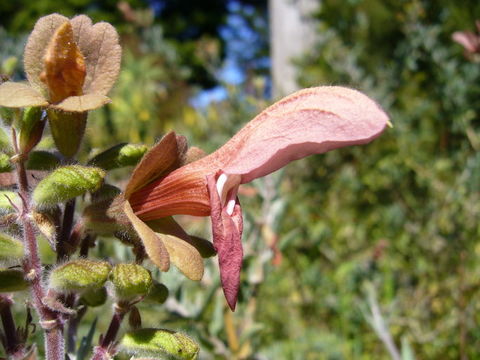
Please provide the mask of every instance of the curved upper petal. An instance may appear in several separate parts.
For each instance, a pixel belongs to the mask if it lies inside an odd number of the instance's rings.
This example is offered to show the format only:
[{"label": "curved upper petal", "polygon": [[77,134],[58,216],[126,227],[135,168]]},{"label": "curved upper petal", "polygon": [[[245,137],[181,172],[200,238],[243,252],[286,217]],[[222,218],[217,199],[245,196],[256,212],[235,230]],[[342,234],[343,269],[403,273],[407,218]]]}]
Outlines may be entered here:
[{"label": "curved upper petal", "polygon": [[322,153],[341,147],[368,143],[382,133],[388,122],[388,116],[374,101],[360,92],[349,88],[332,86],[325,86],[299,91],[281,100],[265,110],[238,132],[231,140],[218,150],[217,156],[224,158],[222,170],[226,173],[242,175],[242,184],[277,170],[292,161],[314,154]]}]

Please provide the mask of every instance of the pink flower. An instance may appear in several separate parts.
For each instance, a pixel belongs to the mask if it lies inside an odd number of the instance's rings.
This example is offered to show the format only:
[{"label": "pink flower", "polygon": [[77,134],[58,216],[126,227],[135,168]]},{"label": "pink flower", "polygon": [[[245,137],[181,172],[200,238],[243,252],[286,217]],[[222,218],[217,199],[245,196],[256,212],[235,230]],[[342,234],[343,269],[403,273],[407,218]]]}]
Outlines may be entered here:
[{"label": "pink flower", "polygon": [[222,286],[229,306],[233,311],[236,304],[239,287],[243,253],[241,241],[242,229],[242,211],[237,196],[239,186],[275,171],[293,161],[310,155],[323,153],[337,148],[368,143],[381,134],[388,122],[388,116],[374,101],[358,91],[342,87],[318,87],[299,91],[281,100],[269,107],[251,121],[223,146],[212,154],[163,174],[148,185],[128,191],[127,198],[135,215],[143,221],[149,221],[180,214],[211,217],[214,246],[218,254]]}]

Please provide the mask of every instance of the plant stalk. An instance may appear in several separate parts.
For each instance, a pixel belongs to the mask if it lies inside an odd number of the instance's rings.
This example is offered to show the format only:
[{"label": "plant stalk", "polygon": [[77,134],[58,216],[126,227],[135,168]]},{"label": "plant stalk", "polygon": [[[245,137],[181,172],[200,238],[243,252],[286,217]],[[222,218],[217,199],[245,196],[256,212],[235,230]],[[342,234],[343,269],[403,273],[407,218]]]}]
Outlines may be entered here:
[{"label": "plant stalk", "polygon": [[5,350],[8,356],[13,359],[18,358],[18,356],[24,354],[23,344],[20,343],[18,335],[17,330],[11,310],[12,301],[9,297],[4,295],[0,295],[0,315],[4,331],[5,337]]},{"label": "plant stalk", "polygon": [[129,307],[119,306],[117,303],[114,307],[114,313],[105,336],[101,340],[100,345],[95,347],[93,356],[92,356],[91,360],[105,360],[109,359],[114,354],[109,354],[109,349],[114,342],[117,336],[122,321],[125,316],[129,311]]},{"label": "plant stalk", "polygon": [[42,299],[46,296],[46,291],[42,282],[43,274],[42,264],[39,255],[38,246],[33,223],[30,205],[31,201],[30,196],[27,176],[24,164],[24,160],[19,152],[15,132],[13,132],[13,142],[18,158],[17,162],[15,163],[19,189],[19,194],[23,201],[23,207],[20,218],[23,228],[25,251],[25,258],[23,262],[23,268],[26,278],[31,282],[31,293],[33,305],[40,319],[40,323],[45,332],[46,360],[65,360],[64,349],[63,327],[59,318],[58,314],[51,310],[44,304]]}]

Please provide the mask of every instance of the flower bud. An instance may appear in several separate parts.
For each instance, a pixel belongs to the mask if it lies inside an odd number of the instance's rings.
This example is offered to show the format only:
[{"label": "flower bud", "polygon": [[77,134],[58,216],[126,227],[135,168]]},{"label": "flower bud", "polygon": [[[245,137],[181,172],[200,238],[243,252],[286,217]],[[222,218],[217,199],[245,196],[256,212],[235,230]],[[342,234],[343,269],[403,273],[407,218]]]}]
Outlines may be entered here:
[{"label": "flower bud", "polygon": [[67,292],[75,292],[98,289],[102,287],[107,280],[112,266],[106,262],[100,262],[83,259],[79,260],[72,261],[55,268],[50,275],[50,287],[51,287],[58,291]]},{"label": "flower bud", "polygon": [[193,360],[197,359],[199,351],[199,346],[189,337],[184,334],[164,329],[140,329],[125,334],[120,343],[123,350],[130,354],[134,354],[138,356],[151,356],[157,358],[162,358],[167,357],[178,360]]},{"label": "flower bud", "polygon": [[153,281],[150,272],[141,266],[134,264],[117,264],[112,270],[110,279],[113,284],[116,297],[120,300],[127,301],[147,295],[150,290]]},{"label": "flower bud", "polygon": [[25,280],[23,271],[12,269],[0,269],[0,293],[13,292],[25,290],[29,285],[28,281]]},{"label": "flower bud", "polygon": [[59,168],[55,170],[39,182],[33,193],[33,199],[39,206],[50,206],[60,202],[63,202],[84,194],[89,191],[91,192],[97,190],[101,185],[106,174],[102,169],[91,167],[87,167],[74,165]]},{"label": "flower bud", "polygon": [[24,247],[22,242],[16,239],[15,239],[8,235],[0,232],[0,261],[18,260],[24,257]]}]

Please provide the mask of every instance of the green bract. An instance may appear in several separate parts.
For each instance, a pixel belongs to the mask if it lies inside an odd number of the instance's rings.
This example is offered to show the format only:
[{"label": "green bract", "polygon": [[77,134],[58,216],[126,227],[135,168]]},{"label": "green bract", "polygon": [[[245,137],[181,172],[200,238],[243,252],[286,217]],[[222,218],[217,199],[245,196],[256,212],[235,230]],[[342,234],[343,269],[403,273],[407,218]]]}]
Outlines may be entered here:
[{"label": "green bract", "polygon": [[50,286],[58,291],[75,292],[86,290],[98,289],[102,287],[107,280],[112,266],[106,262],[99,262],[82,259],[69,262],[54,269],[50,275]]},{"label": "green bract", "polygon": [[121,345],[125,352],[139,356],[151,356],[161,358],[169,358],[179,360],[194,360],[198,357],[199,347],[192,339],[184,334],[164,329],[142,329],[126,333],[121,341]]},{"label": "green bract", "polygon": [[38,184],[33,193],[33,199],[37,205],[43,206],[47,206],[66,201],[89,192],[97,190],[101,185],[105,176],[105,172],[101,169],[93,167],[88,167],[76,165],[72,165],[59,168],[48,175]]}]

